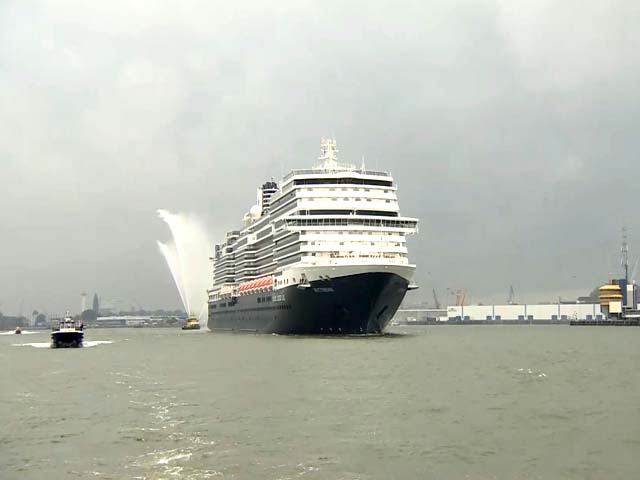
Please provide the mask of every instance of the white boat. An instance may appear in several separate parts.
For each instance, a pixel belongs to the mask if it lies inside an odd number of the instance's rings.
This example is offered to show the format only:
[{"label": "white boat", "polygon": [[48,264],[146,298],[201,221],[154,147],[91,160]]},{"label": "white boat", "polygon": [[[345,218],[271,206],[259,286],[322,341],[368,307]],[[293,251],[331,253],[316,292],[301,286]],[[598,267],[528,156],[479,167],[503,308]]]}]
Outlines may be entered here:
[{"label": "white boat", "polygon": [[58,324],[53,327],[51,336],[52,340],[51,348],[69,348],[82,347],[83,343],[84,326],[82,321],[76,321],[67,313],[64,318],[58,322]]}]

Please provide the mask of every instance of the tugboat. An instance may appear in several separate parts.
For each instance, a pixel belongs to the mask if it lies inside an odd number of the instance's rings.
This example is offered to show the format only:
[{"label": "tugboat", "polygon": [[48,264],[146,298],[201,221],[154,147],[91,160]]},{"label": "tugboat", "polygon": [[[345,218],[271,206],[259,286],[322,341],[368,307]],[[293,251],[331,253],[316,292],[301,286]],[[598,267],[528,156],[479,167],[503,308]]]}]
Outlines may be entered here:
[{"label": "tugboat", "polygon": [[180,328],[183,330],[199,330],[200,326],[199,322],[197,318],[193,316],[190,316],[187,320],[185,324]]},{"label": "tugboat", "polygon": [[20,326],[16,326],[14,333],[17,334],[21,334],[22,332],[22,331]]},{"label": "tugboat", "polygon": [[77,322],[67,313],[63,319],[59,321],[58,325],[53,327],[51,336],[52,340],[51,348],[73,348],[82,347],[83,343],[83,332],[84,326],[82,322]]}]

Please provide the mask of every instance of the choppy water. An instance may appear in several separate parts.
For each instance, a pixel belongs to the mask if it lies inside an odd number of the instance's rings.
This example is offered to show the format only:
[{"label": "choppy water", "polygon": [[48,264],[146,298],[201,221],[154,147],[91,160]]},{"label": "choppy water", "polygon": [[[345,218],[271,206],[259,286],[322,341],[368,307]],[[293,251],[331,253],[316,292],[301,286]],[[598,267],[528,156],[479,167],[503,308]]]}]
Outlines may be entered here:
[{"label": "choppy water", "polygon": [[50,350],[14,344],[46,345],[48,332],[23,337],[0,335],[0,479],[85,478],[195,479],[212,478],[257,479],[409,479],[631,479],[640,475],[640,328],[587,328],[560,326],[441,326],[396,328],[393,336],[360,338],[312,338],[221,334],[154,329],[87,330],[85,336],[96,348]]}]

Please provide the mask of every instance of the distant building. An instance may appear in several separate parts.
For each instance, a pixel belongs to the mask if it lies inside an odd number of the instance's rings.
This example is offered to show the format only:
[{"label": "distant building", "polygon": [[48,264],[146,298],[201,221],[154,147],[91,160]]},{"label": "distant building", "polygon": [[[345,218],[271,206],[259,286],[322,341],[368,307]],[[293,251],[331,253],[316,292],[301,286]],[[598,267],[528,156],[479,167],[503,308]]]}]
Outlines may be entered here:
[{"label": "distant building", "polygon": [[138,327],[152,324],[150,316],[119,315],[114,315],[112,316],[106,316],[98,317],[93,325],[97,327],[109,328],[124,327]]},{"label": "distant building", "polygon": [[103,317],[98,317],[93,325],[96,327],[108,328],[125,327],[127,326],[126,318],[119,316],[105,316]]},{"label": "distant building", "polygon": [[0,313],[0,330],[10,330],[14,329],[19,326],[22,327],[26,327],[28,322],[26,318],[22,316],[20,317],[9,316],[5,316]]},{"label": "distant building", "polygon": [[35,318],[34,326],[39,327],[43,327],[47,326],[48,320],[46,315],[42,313],[39,313]]},{"label": "distant building", "polygon": [[94,293],[93,300],[92,308],[94,312],[95,312],[97,316],[99,312],[99,300],[97,294],[98,293]]},{"label": "distant building", "polygon": [[603,315],[600,304],[593,303],[589,304],[572,303],[572,304],[559,303],[555,304],[525,304],[503,305],[475,305],[453,306],[447,307],[447,321],[534,321],[538,320],[551,321],[590,320],[602,319]]}]

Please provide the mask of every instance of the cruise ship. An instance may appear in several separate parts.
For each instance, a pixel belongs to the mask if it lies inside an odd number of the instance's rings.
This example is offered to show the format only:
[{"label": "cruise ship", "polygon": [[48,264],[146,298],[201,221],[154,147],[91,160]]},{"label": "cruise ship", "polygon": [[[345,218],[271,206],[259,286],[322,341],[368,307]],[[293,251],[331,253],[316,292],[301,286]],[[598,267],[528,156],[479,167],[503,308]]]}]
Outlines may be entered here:
[{"label": "cruise ship", "polygon": [[416,266],[409,262],[406,241],[407,234],[417,233],[419,219],[401,216],[394,181],[389,172],[366,170],[363,160],[361,167],[338,162],[335,139],[322,139],[319,163],[310,169],[294,170],[285,176],[279,185],[272,181],[265,182],[258,190],[257,202],[244,216],[242,229],[227,232],[224,242],[215,246],[213,260],[213,286],[208,292],[208,326],[211,330],[248,331],[268,333],[313,335],[380,334],[394,315],[407,291],[417,287],[411,281]]}]

